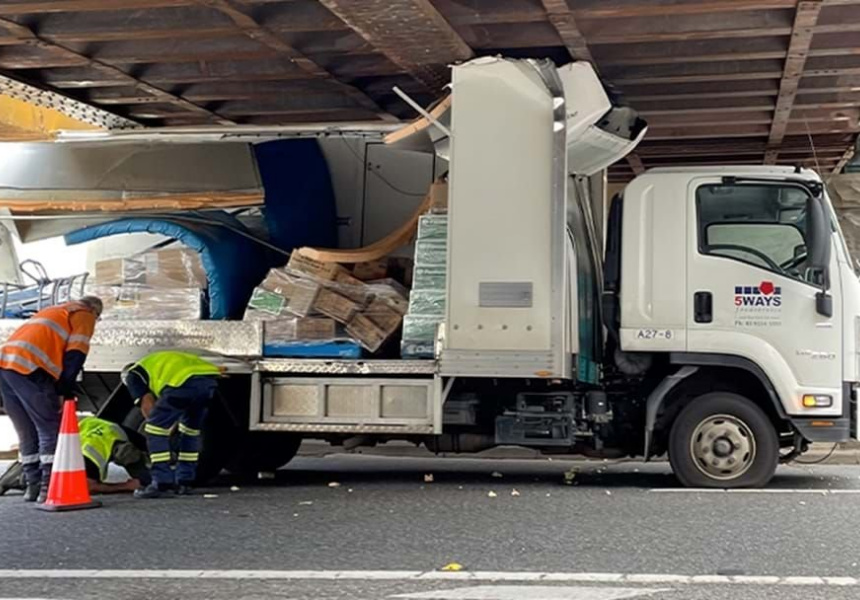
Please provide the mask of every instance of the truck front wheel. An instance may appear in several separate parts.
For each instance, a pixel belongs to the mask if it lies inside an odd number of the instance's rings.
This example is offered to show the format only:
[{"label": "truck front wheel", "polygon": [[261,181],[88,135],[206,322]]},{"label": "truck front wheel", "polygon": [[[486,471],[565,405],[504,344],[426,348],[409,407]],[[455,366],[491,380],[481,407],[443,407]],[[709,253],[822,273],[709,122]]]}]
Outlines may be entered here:
[{"label": "truck front wheel", "polygon": [[764,412],[750,400],[737,394],[725,392],[713,392],[694,398],[679,414],[671,429],[669,443],[669,460],[676,476],[686,487],[725,488],[758,487],[766,485],[774,474],[779,458],[779,442],[776,430]]}]

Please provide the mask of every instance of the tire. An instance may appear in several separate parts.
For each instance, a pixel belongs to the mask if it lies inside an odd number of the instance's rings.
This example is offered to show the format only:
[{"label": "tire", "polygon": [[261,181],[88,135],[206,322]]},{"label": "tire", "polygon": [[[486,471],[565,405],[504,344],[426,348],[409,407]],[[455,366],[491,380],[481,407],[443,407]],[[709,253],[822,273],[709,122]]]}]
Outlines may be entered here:
[{"label": "tire", "polygon": [[214,404],[208,413],[201,429],[201,442],[200,453],[195,484],[204,485],[218,476],[235,454],[237,450],[236,440],[242,435],[221,405]]},{"label": "tire", "polygon": [[726,392],[715,392],[698,396],[683,409],[674,421],[669,438],[669,460],[676,476],[685,487],[728,488],[761,487],[767,484],[774,474],[779,460],[779,442],[776,430],[764,412],[750,400],[738,394]]},{"label": "tire", "polygon": [[301,437],[285,433],[269,432],[249,432],[246,436],[239,451],[226,465],[227,470],[232,474],[249,479],[255,478],[259,472],[273,472],[285,465],[296,456],[301,442]]}]

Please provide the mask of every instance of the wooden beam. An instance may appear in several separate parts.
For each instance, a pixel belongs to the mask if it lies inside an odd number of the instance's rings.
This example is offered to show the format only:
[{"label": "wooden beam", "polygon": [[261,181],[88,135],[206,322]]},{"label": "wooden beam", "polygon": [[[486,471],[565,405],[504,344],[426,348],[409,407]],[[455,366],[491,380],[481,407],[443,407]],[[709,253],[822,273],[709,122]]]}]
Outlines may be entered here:
[{"label": "wooden beam", "polygon": [[769,147],[765,155],[765,164],[776,164],[779,152],[779,147],[786,133],[800,81],[802,77],[813,37],[814,29],[823,5],[823,0],[801,0],[797,6],[793,28],[778,95],[772,124],[768,139]]},{"label": "wooden beam", "polygon": [[778,60],[767,60],[765,61],[744,61],[701,63],[685,63],[643,66],[603,67],[602,74],[612,83],[621,86],[628,84],[653,84],[728,81],[772,79],[780,79],[783,73],[784,61]]},{"label": "wooden beam", "polygon": [[645,168],[642,159],[636,152],[632,152],[626,156],[626,160],[629,165],[635,174],[637,175],[641,174],[645,172]]},{"label": "wooden beam", "polygon": [[831,176],[834,175],[840,174],[845,165],[853,158],[855,154],[856,142],[850,145],[841,156],[831,172]]},{"label": "wooden beam", "polygon": [[194,0],[199,4],[216,10],[228,17],[243,34],[265,46],[284,56],[300,70],[315,78],[328,80],[338,87],[342,93],[356,102],[359,106],[372,112],[382,119],[388,121],[399,121],[399,119],[381,108],[376,101],[359,89],[338,80],[328,71],[304,54],[288,43],[281,37],[261,25],[247,9],[240,6],[233,0]]},{"label": "wooden beam", "polygon": [[321,4],[346,23],[352,30],[437,95],[450,80],[446,65],[472,58],[474,54],[472,50],[429,0],[366,0],[359,2],[352,0],[319,0]]},{"label": "wooden beam", "polygon": [[673,0],[653,0],[636,4],[620,0],[580,0],[574,13],[577,18],[585,18],[604,19],[630,17],[659,17],[668,18],[678,15],[698,15],[714,13],[730,13],[741,9],[750,11],[792,8],[796,5],[796,0],[745,0],[741,3],[737,0],[701,0],[693,2],[677,2]]},{"label": "wooden beam", "polygon": [[189,4],[189,0],[51,0],[39,1],[32,1],[10,2],[0,4],[0,15],[6,16],[26,14],[36,14],[70,12],[85,12],[162,8],[185,6]]},{"label": "wooden beam", "polygon": [[235,124],[230,120],[222,117],[216,113],[157,87],[142,81],[113,66],[109,65],[66,47],[43,39],[34,33],[30,28],[5,18],[0,18],[0,25],[9,31],[22,38],[28,39],[30,45],[53,53],[60,56],[78,59],[82,65],[87,67],[98,73],[109,75],[111,79],[126,82],[133,87],[145,93],[162,98],[164,102],[174,105],[190,112],[207,115],[220,124]]},{"label": "wooden beam", "polygon": [[546,11],[548,19],[558,33],[573,60],[590,62],[597,71],[597,65],[592,55],[585,38],[581,32],[571,9],[566,0],[541,0],[542,4]]},{"label": "wooden beam", "polygon": [[80,192],[81,197],[71,199],[69,191],[62,194],[69,199],[49,198],[40,198],[28,195],[25,199],[20,196],[14,197],[3,197],[0,192],[0,208],[7,209],[19,214],[28,214],[49,211],[88,212],[113,212],[171,210],[193,210],[217,208],[232,208],[263,205],[265,195],[256,191],[213,191],[204,193],[168,193],[150,196],[142,195],[129,195],[114,198],[96,197],[87,197],[87,192]]}]

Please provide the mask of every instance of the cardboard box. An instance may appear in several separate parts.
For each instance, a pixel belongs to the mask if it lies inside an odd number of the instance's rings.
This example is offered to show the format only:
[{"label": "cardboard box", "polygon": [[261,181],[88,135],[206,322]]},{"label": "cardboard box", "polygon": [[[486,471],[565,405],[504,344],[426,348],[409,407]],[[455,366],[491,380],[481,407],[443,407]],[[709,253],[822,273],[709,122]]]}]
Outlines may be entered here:
[{"label": "cardboard box", "polygon": [[266,343],[290,341],[323,340],[331,340],[336,338],[336,322],[328,318],[290,318],[267,321],[264,326],[264,335]]},{"label": "cardboard box", "polygon": [[295,272],[307,275],[323,281],[334,281],[339,273],[345,269],[336,263],[325,263],[305,256],[296,251],[292,251],[287,268]]},{"label": "cardboard box", "polygon": [[448,183],[445,181],[437,181],[431,184],[429,192],[430,196],[430,211],[434,213],[446,213],[448,210]]},{"label": "cardboard box", "polygon": [[378,260],[354,264],[352,274],[361,281],[369,281],[377,279],[383,279],[388,275],[389,263],[389,259],[380,259]]},{"label": "cardboard box", "polygon": [[400,326],[403,316],[400,312],[393,308],[386,298],[376,297],[365,310],[360,313],[368,318],[382,330],[386,338],[393,334]]},{"label": "cardboard box", "polygon": [[324,315],[328,316],[339,322],[344,324],[348,323],[360,308],[359,304],[347,297],[327,288],[321,288],[313,304],[313,308]]},{"label": "cardboard box", "polygon": [[155,288],[133,284],[115,285],[87,284],[85,293],[99,297],[105,306],[101,318],[106,321],[157,320],[200,320],[203,314],[201,290],[197,288]]},{"label": "cardboard box", "polygon": [[371,352],[376,352],[382,345],[385,341],[387,337],[386,333],[375,323],[365,315],[358,313],[353,316],[346,326],[346,332],[357,341],[365,348]]},{"label": "cardboard box", "polygon": [[120,285],[124,282],[123,273],[123,258],[116,258],[114,259],[108,259],[96,262],[94,270],[94,282],[100,285]]},{"label": "cardboard box", "polygon": [[170,248],[143,253],[134,257],[108,259],[95,263],[94,278],[97,284],[115,285],[130,284],[143,285],[153,288],[198,288],[205,289],[207,285],[207,278],[197,251],[185,248]]},{"label": "cardboard box", "polygon": [[308,316],[313,312],[315,303],[319,294],[324,289],[317,283],[307,279],[297,279],[286,287],[285,294],[289,300],[286,307],[289,312],[298,316],[304,317]]}]

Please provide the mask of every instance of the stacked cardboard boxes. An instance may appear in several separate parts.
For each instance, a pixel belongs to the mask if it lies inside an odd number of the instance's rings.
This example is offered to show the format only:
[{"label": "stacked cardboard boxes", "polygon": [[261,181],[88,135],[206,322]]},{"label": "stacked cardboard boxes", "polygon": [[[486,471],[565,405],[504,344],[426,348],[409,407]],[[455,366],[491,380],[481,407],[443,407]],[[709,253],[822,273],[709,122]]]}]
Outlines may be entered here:
[{"label": "stacked cardboard boxes", "polygon": [[419,218],[418,234],[415,247],[415,263],[412,288],[408,310],[404,320],[401,353],[404,358],[433,358],[437,327],[444,320],[446,303],[447,247],[447,214],[426,214]]},{"label": "stacked cardboard boxes", "polygon": [[87,286],[86,293],[101,297],[105,307],[102,318],[106,320],[198,320],[204,316],[204,290],[208,285],[198,252],[185,248],[168,248],[146,252],[133,257],[110,259],[96,262],[92,280]]},{"label": "stacked cardboard boxes", "polygon": [[321,345],[331,342],[334,355],[343,355],[342,343],[355,342],[371,353],[376,352],[400,327],[407,305],[407,291],[394,280],[383,280],[366,283],[339,265],[319,262],[294,252],[285,267],[273,269],[254,291],[244,318],[265,320],[265,345],[270,348],[280,348],[298,357],[305,351],[317,353]]}]

